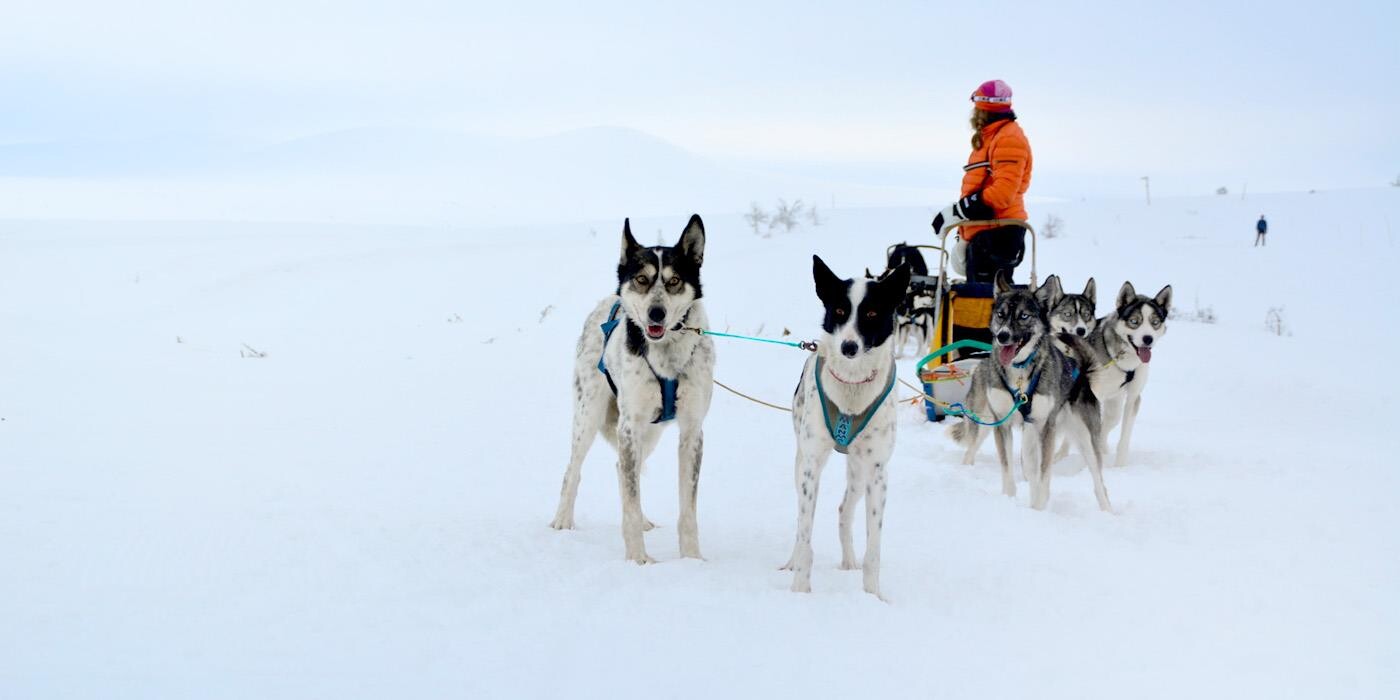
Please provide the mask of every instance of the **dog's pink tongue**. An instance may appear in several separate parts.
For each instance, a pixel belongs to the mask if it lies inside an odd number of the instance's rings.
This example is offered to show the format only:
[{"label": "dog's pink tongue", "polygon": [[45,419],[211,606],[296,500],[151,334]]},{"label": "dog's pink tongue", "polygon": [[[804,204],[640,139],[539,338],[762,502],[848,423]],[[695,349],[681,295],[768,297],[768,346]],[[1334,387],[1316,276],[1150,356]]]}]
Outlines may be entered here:
[{"label": "dog's pink tongue", "polygon": [[1001,364],[1005,366],[1011,364],[1017,353],[1017,346],[1013,345],[1003,345],[998,347],[998,359]]},{"label": "dog's pink tongue", "polygon": [[1146,347],[1139,347],[1137,350],[1138,357],[1142,363],[1150,363],[1152,352],[1150,348]]}]

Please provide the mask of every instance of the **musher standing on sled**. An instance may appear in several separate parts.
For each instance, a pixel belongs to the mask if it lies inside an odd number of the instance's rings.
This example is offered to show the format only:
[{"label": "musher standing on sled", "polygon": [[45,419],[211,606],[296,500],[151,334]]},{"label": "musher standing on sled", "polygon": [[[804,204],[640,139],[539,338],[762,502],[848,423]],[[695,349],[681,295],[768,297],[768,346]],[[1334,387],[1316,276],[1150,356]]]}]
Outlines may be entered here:
[{"label": "musher standing on sled", "polygon": [[[966,166],[961,188],[961,199],[940,212],[931,223],[936,235],[941,235],[943,227],[955,222],[1004,218],[1023,220],[1029,218],[1022,199],[1031,181],[1032,155],[1029,143],[1012,110],[1012,89],[1001,80],[992,80],[981,84],[970,97],[974,107],[970,122],[974,131],[971,143],[973,149]],[[950,255],[950,260],[955,272],[962,272],[970,282],[992,282],[997,271],[1003,271],[1009,281],[1015,267],[1022,261],[1025,248],[1025,229],[1018,226],[982,227],[960,227]]]}]

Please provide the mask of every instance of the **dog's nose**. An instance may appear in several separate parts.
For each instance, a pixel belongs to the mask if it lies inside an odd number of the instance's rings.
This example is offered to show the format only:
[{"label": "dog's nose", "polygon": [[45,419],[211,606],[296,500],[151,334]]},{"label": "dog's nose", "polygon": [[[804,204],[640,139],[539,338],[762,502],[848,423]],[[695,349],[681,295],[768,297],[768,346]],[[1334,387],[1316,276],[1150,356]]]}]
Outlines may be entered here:
[{"label": "dog's nose", "polygon": [[1076,329],[1076,334],[1082,337],[1087,335],[1087,329],[1082,327]]},{"label": "dog's nose", "polygon": [[1143,337],[1142,342],[1144,346],[1151,346],[1153,343],[1153,336],[1148,335]]},{"label": "dog's nose", "polygon": [[662,323],[665,319],[665,310],[660,307],[652,307],[649,311],[649,318],[653,323],[658,324]]},{"label": "dog's nose", "polygon": [[844,341],[841,345],[841,353],[848,358],[853,358],[857,353],[859,349],[857,343],[850,341]]},{"label": "dog's nose", "polygon": [[996,340],[1002,344],[1008,344],[1011,338],[1011,334],[1007,331],[1004,330],[999,332],[996,336]]}]

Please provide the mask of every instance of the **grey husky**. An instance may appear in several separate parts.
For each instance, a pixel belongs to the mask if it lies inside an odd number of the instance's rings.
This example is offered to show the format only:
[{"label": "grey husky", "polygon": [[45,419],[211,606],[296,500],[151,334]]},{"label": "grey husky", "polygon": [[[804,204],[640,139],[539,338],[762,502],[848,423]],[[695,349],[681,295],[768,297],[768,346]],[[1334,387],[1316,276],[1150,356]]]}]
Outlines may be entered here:
[{"label": "grey husky", "polygon": [[587,318],[577,346],[573,386],[574,410],[571,457],[564,476],[559,505],[551,526],[558,530],[574,528],[574,508],[582,462],[599,431],[618,450],[618,483],[622,502],[622,529],[626,558],[639,564],[652,562],[644,548],[643,529],[651,529],[640,508],[639,479],[646,459],[651,455],[666,425],[673,423],[679,427],[680,510],[678,527],[681,557],[700,558],[696,504],[703,445],[702,424],[712,399],[714,354],[712,341],[686,329],[709,326],[703,305],[700,275],[705,239],[704,225],[699,216],[692,216],[676,246],[643,247],[633,238],[628,220],[624,224],[617,292],[604,298]]},{"label": "grey husky", "polygon": [[1127,461],[1133,428],[1141,403],[1141,396],[1149,377],[1149,364],[1154,350],[1167,330],[1166,323],[1171,303],[1172,289],[1170,285],[1165,286],[1153,297],[1138,295],[1130,282],[1125,282],[1117,295],[1114,312],[1099,320],[1096,327],[1085,339],[1083,346],[1090,355],[1087,359],[1092,391],[1104,407],[1104,429],[1106,433],[1121,421],[1121,430],[1115,458],[1115,466],[1124,466]]},{"label": "grey husky", "polygon": [[[965,406],[984,422],[993,423],[1009,418],[992,428],[1002,475],[1003,494],[1014,498],[1017,489],[1009,458],[1013,425],[1022,427],[1022,467],[1030,488],[1030,507],[1040,510],[1048,505],[1052,458],[1058,434],[1064,430],[1090,460],[1096,499],[1101,510],[1112,511],[1102,474],[1103,437],[1099,404],[1089,389],[1089,378],[1080,368],[1085,366],[1081,338],[1063,333],[1060,339],[1076,352],[1069,358],[1053,342],[1050,332],[1049,310],[1057,303],[1058,282],[1048,282],[1035,291],[1013,288],[999,272],[995,280],[996,295],[989,329],[993,338],[992,355],[976,365]],[[983,426],[966,416],[948,430],[953,439],[966,448],[963,463],[971,465],[985,433]]]},{"label": "grey husky", "polygon": [[1088,336],[1097,326],[1096,309],[1096,285],[1093,277],[1088,280],[1081,294],[1063,294],[1058,276],[1052,275],[1046,279],[1046,284],[1053,284],[1054,293],[1058,296],[1058,300],[1050,310],[1049,317],[1052,337],[1058,348],[1068,355],[1072,352],[1065,342],[1058,338],[1062,334],[1076,335],[1082,338]]}]

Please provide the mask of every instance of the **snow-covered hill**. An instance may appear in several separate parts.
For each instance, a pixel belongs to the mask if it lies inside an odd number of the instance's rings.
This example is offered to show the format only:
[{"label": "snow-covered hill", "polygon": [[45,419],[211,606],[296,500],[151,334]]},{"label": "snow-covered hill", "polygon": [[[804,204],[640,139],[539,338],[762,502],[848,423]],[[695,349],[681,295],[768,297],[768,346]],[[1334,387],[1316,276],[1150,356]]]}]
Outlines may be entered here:
[{"label": "snow-covered hill", "polygon": [[[1175,320],[1156,355],[1130,465],[1105,475],[1117,513],[1097,512],[1086,473],[1063,463],[1047,512],[1002,497],[990,444],[976,467],[960,467],[952,444],[912,406],[902,416],[885,527],[882,603],[861,592],[858,573],[837,571],[836,505],[844,475],[839,458],[831,462],[819,511],[812,595],[793,595],[779,566],[790,551],[795,514],[789,417],[718,392],[708,424],[699,509],[703,561],[677,560],[674,434],[665,438],[643,481],[653,567],[623,562],[612,452],[600,441],[585,464],[575,532],[549,530],[567,449],[571,355],[584,313],[611,288],[623,208],[603,222],[493,230],[373,226],[0,221],[0,553],[0,697],[36,697],[921,697],[1394,697],[1400,689],[1400,519],[1391,503],[1400,485],[1389,438],[1389,354],[1400,338],[1390,294],[1399,257],[1400,189],[1136,202],[1090,201],[1036,206],[1036,224],[1051,212],[1063,218],[1065,236],[1040,242],[1038,266],[1076,288],[1092,273],[1105,301],[1125,278],[1146,292],[1173,283],[1179,311],[1213,310],[1216,324]],[[735,216],[707,216],[706,299],[715,324],[737,332],[812,337],[820,318],[808,271],[813,251],[845,275],[879,265],[888,242],[927,240],[927,209],[838,209],[819,227],[759,239]],[[789,397],[802,360],[798,351],[753,344],[720,344],[718,378],[775,402]],[[689,211],[632,221],[643,241],[674,240]],[[1268,248],[1250,247],[1258,214],[1272,221]],[[1266,332],[1265,315],[1281,307],[1288,335]]]}]

